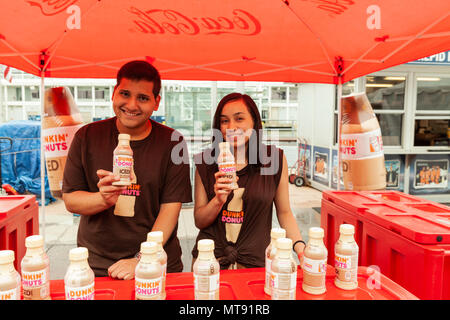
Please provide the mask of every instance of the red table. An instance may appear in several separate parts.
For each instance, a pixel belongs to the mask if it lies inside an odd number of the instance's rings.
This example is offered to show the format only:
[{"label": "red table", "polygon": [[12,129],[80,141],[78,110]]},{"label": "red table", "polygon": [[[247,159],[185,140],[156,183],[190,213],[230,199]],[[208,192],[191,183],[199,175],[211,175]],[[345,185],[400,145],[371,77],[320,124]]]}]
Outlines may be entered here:
[{"label": "red table", "polygon": [[[374,275],[365,267],[358,267],[358,279],[359,285],[356,290],[349,291],[341,290],[334,285],[335,269],[328,264],[326,282],[327,292],[317,296],[305,293],[301,287],[303,275],[301,268],[297,273],[297,300],[416,300],[417,298],[400,286],[381,274]],[[254,269],[225,270],[220,272],[220,300],[271,300],[264,292],[264,286],[265,272],[264,268],[252,268]],[[117,280],[107,277],[95,279],[95,300],[134,300],[134,280]],[[166,286],[167,300],[194,300],[194,284],[193,273],[167,273]],[[50,287],[52,300],[64,300],[64,280],[52,280]],[[379,282],[371,281],[378,278]],[[373,284],[375,284],[375,288],[371,288]]]}]

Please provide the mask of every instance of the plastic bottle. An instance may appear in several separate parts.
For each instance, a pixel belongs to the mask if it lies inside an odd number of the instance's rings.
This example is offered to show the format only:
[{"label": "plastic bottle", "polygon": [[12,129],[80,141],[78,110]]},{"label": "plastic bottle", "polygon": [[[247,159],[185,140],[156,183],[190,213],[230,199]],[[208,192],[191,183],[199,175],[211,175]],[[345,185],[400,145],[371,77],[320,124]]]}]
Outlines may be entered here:
[{"label": "plastic bottle", "polygon": [[21,262],[22,284],[23,300],[50,300],[50,282],[49,259],[43,248],[44,243],[42,235],[34,235],[28,237],[25,239],[26,253]]},{"label": "plastic bottle", "polygon": [[210,239],[203,239],[198,241],[197,246],[198,252],[198,256],[193,266],[195,300],[219,300],[220,276],[220,266],[214,255],[214,241]]},{"label": "plastic bottle", "polygon": [[152,241],[150,242],[145,242],[141,243],[141,255],[140,260],[135,269],[135,300],[162,300],[162,286],[163,270],[158,257],[158,244]]},{"label": "plastic bottle", "polygon": [[120,181],[116,181],[111,184],[118,186],[127,186],[131,185],[131,173],[133,169],[133,152],[130,146],[130,135],[126,134],[119,134],[118,139],[118,144],[114,151],[113,170],[113,174],[120,177]]},{"label": "plastic bottle", "polygon": [[360,93],[347,96],[342,98],[342,114],[341,141],[340,145],[344,186],[345,190],[369,190],[384,189],[386,186],[386,173],[382,137],[378,121],[373,111],[369,101],[365,93]]},{"label": "plastic bottle", "polygon": [[163,232],[161,231],[152,231],[147,234],[147,241],[152,241],[157,243],[158,245],[157,257],[162,267],[163,272],[162,277],[162,299],[164,300],[166,297],[165,285],[167,272],[167,255],[164,249],[162,244],[163,240]]},{"label": "plastic bottle", "polygon": [[297,272],[297,266],[292,254],[292,240],[288,238],[280,238],[276,240],[276,252],[275,257],[272,263],[272,272],[273,284],[271,290],[272,295],[272,300],[296,300]]},{"label": "plastic bottle", "polygon": [[64,278],[66,300],[94,300],[95,294],[94,283],[95,285],[95,276],[87,261],[88,257],[88,250],[83,247],[70,249],[69,254],[70,264]]},{"label": "plastic bottle", "polygon": [[313,227],[309,229],[309,239],[304,251],[302,268],[303,270],[303,280],[302,287],[305,292],[316,295],[322,294],[326,292],[326,287],[325,283],[326,279],[326,274],[327,258],[328,252],[323,242],[324,230],[318,227]]},{"label": "plastic bottle", "polygon": [[271,233],[271,241],[265,251],[265,280],[264,291],[267,295],[271,295],[271,268],[272,262],[275,256],[276,251],[276,247],[275,243],[277,239],[281,238],[285,238],[286,234],[286,231],[282,228],[272,228]]},{"label": "plastic bottle", "polygon": [[233,190],[238,188],[237,180],[236,175],[236,166],[235,162],[234,157],[230,150],[230,146],[229,142],[220,142],[219,145],[220,150],[218,158],[218,163],[219,171],[227,173],[226,174],[225,178],[231,179],[232,181],[230,186]]},{"label": "plastic bottle", "polygon": [[43,131],[45,156],[50,190],[53,197],[58,198],[62,198],[62,187],[63,175],[68,152],[70,145],[77,130],[83,126],[83,122],[82,117],[76,105],[70,90],[66,87],[56,87],[45,90],[44,105],[44,115],[42,121],[42,125]]},{"label": "plastic bottle", "polygon": [[335,245],[335,270],[336,272],[335,285],[340,288],[346,290],[352,290],[358,287],[357,273],[358,263],[358,253],[359,249],[354,237],[355,229],[353,225],[347,224],[341,224],[339,229],[340,231],[340,236]]},{"label": "plastic bottle", "polygon": [[15,257],[14,251],[10,250],[2,250],[0,253],[0,300],[20,300],[21,277],[14,267],[14,263]]}]

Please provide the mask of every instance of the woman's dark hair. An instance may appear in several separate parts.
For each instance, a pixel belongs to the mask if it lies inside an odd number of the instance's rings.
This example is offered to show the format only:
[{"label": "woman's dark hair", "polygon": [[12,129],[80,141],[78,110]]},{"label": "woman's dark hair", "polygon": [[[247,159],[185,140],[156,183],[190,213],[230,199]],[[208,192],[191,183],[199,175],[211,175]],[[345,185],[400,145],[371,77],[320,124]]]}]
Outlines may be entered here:
[{"label": "woman's dark hair", "polygon": [[[243,101],[252,117],[254,125],[252,134],[249,140],[249,145],[247,149],[247,159],[251,165],[261,166],[260,155],[261,146],[262,142],[262,123],[258,108],[256,104],[252,98],[248,95],[239,93],[230,93],[222,98],[219,103],[216,109],[213,119],[212,127],[215,132],[220,131],[221,127],[221,117],[222,111],[225,105],[230,102],[239,100]],[[223,141],[223,137],[220,139],[216,139],[215,140],[213,136],[212,146],[214,150],[219,150],[218,145],[219,142]]]},{"label": "woman's dark hair", "polygon": [[153,83],[153,94],[155,98],[159,95],[161,88],[161,80],[160,75],[157,69],[153,65],[148,62],[144,60],[135,60],[127,63],[123,65],[120,69],[117,74],[117,82],[116,87],[120,85],[122,78],[126,78],[132,80],[138,81],[142,80],[146,80]]}]

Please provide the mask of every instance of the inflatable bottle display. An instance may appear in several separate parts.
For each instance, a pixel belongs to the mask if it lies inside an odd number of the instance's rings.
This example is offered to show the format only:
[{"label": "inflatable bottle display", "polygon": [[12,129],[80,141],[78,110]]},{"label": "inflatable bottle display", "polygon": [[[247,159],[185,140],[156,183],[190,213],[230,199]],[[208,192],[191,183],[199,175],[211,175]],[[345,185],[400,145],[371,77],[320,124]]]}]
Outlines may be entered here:
[{"label": "inflatable bottle display", "polygon": [[370,103],[365,93],[359,93],[348,96],[342,97],[342,121],[340,150],[341,152],[343,179],[345,189],[358,191],[384,189],[386,186],[386,173],[382,140],[382,136],[378,121],[373,111]]},{"label": "inflatable bottle display", "polygon": [[62,184],[64,169],[70,145],[77,130],[83,126],[82,117],[75,103],[72,95],[67,87],[54,87],[46,90],[44,100],[44,115],[42,121],[44,140],[44,150],[48,177],[50,189],[52,196],[56,198],[62,198]]}]

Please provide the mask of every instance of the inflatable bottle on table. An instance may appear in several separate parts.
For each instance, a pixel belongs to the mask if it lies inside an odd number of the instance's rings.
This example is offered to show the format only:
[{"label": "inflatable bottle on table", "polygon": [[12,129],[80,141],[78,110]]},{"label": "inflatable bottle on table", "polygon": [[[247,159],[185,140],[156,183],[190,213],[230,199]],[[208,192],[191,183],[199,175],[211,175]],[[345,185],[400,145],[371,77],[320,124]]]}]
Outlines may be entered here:
[{"label": "inflatable bottle on table", "polygon": [[62,185],[64,169],[70,145],[77,130],[83,126],[82,117],[75,103],[72,95],[67,87],[54,87],[46,90],[44,100],[44,115],[42,121],[44,140],[44,148],[49,185],[52,196],[56,198],[62,198]]},{"label": "inflatable bottle on table", "polygon": [[373,111],[370,103],[365,93],[359,93],[341,98],[342,112],[341,143],[340,147],[342,163],[343,179],[345,189],[358,191],[365,190],[373,190],[384,189],[386,186],[386,173],[381,130],[377,119]]}]

